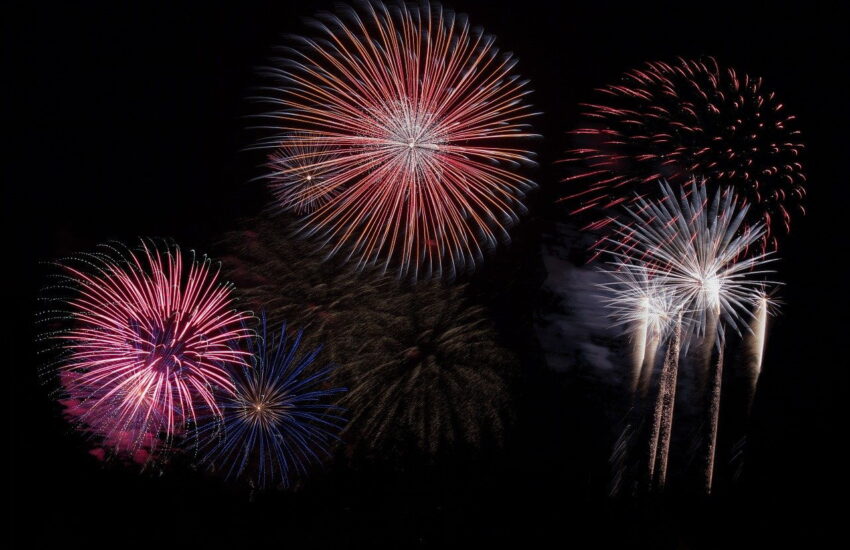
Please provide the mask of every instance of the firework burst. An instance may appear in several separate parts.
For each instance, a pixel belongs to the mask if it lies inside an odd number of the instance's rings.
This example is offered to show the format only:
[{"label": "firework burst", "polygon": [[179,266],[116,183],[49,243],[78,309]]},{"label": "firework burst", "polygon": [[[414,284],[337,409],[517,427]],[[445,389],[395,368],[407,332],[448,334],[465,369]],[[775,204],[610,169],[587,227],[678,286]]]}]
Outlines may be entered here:
[{"label": "firework burst", "polygon": [[236,346],[251,333],[242,323],[251,316],[231,310],[231,288],[218,282],[218,273],[209,259],[185,261],[183,252],[178,247],[157,247],[143,240],[137,252],[117,245],[103,246],[99,252],[81,255],[62,264],[58,283],[50,288],[61,293],[61,310],[45,312],[45,321],[66,327],[45,336],[61,352],[57,367],[68,415],[75,418],[80,427],[117,453],[135,454],[140,448],[148,452],[182,432],[197,420],[197,411],[203,408],[218,413],[217,396],[234,390],[226,366],[242,363],[247,355]]},{"label": "firework burst", "polygon": [[351,310],[345,314],[347,328],[328,344],[339,350],[351,350],[339,373],[349,389],[342,403],[351,411],[350,433],[368,450],[382,452],[406,441],[429,453],[436,453],[445,447],[460,444],[475,446],[487,440],[499,440],[504,430],[509,401],[506,379],[513,365],[509,353],[498,345],[481,309],[466,304],[463,287],[445,288],[438,284],[427,285],[420,283],[413,290],[394,293],[370,310]]},{"label": "firework burst", "polygon": [[599,285],[603,292],[603,302],[608,309],[613,325],[621,328],[631,337],[633,350],[632,357],[632,370],[629,387],[633,394],[638,390],[644,395],[651,376],[658,347],[673,325],[680,307],[676,294],[664,282],[662,278],[654,277],[646,270],[632,264],[622,264],[612,269],[601,269],[607,274],[608,281]]},{"label": "firework burst", "polygon": [[776,249],[776,235],[790,230],[791,216],[797,211],[804,212],[802,202],[806,178],[801,159],[804,147],[794,126],[795,119],[773,93],[765,90],[762,81],[720,66],[714,59],[688,60],[680,58],[676,63],[653,62],[624,74],[620,83],[599,89],[599,102],[584,105],[586,126],[573,131],[579,146],[568,152],[566,160],[575,172],[565,181],[582,186],[569,192],[565,199],[577,202],[576,212],[588,210],[602,211],[604,218],[589,227],[601,228],[610,222],[609,210],[617,205],[654,195],[652,186],[659,178],[681,184],[696,175],[730,187],[754,206],[749,222],[760,222],[766,228],[761,240],[764,249]]},{"label": "firework burst", "polygon": [[[512,74],[516,61],[509,55],[500,55],[492,38],[470,28],[465,19],[437,5],[386,4],[375,1],[363,3],[362,9],[344,9],[341,15],[322,15],[314,24],[321,36],[302,40],[266,72],[276,83],[262,99],[275,107],[266,116],[280,133],[262,141],[260,146],[273,149],[273,187],[282,208],[298,210],[306,195],[313,206],[300,219],[302,232],[322,238],[330,255],[342,252],[359,266],[375,264],[413,278],[454,273],[472,267],[486,249],[507,238],[507,230],[523,209],[521,198],[534,184],[517,172],[518,165],[531,163],[531,154],[515,143],[531,135],[525,122],[533,115],[524,100],[528,84]],[[325,176],[306,180],[315,171]]]},{"label": "firework burst", "polygon": [[482,310],[465,302],[465,287],[445,287],[435,282],[407,285],[369,269],[354,273],[351,268],[325,261],[308,243],[281,233],[278,220],[255,220],[253,230],[230,233],[223,244],[231,251],[222,258],[229,275],[239,283],[238,292],[250,304],[267,304],[275,316],[290,316],[292,326],[306,326],[309,345],[322,344],[329,360],[339,365],[333,380],[350,390],[339,401],[352,415],[344,438],[366,455],[381,455],[409,444],[432,454],[456,444],[474,445],[501,439],[508,415],[509,393],[506,380],[515,365],[508,352],[499,346]]},{"label": "firework burst", "polygon": [[[632,223],[620,222],[610,270],[613,281],[603,286],[611,293],[608,302],[617,324],[638,324],[637,335],[645,334],[653,324],[663,323],[660,330],[672,325],[674,335],[667,347],[654,411],[649,451],[649,478],[662,489],[665,482],[677,376],[681,348],[692,342],[701,343],[705,352],[704,364],[714,368],[709,399],[709,425],[706,490],[711,490],[718,425],[725,335],[725,327],[748,330],[749,321],[763,299],[765,286],[773,283],[764,279],[764,265],[771,261],[769,253],[753,253],[753,244],[762,237],[764,230],[760,224],[744,226],[748,206],[729,189],[719,189],[710,198],[704,182],[693,181],[677,195],[667,183],[661,183],[661,200],[653,201],[638,197],[627,211]],[[712,352],[716,347],[717,355],[712,364]]]},{"label": "firework burst", "polygon": [[305,474],[308,466],[330,453],[330,445],[344,425],[343,410],[330,404],[344,388],[328,388],[328,379],[334,367],[315,368],[315,364],[320,348],[300,354],[302,333],[298,332],[291,344],[287,339],[285,323],[277,340],[268,333],[264,316],[261,341],[256,342],[251,367],[242,366],[234,376],[235,391],[222,402],[223,419],[220,425],[215,417],[198,431],[207,441],[200,444],[207,448],[204,461],[232,478],[249,477],[253,487],[264,488],[278,483],[284,487],[290,486],[293,476]]},{"label": "firework burst", "polygon": [[376,307],[385,296],[393,292],[393,283],[367,270],[355,273],[351,267],[334,261],[326,261],[311,241],[294,237],[281,228],[282,220],[277,216],[273,218],[259,217],[249,221],[250,228],[228,233],[223,242],[223,268],[228,277],[237,284],[236,291],[242,300],[256,310],[265,310],[270,319],[287,319],[291,327],[304,328],[306,341],[311,346],[328,345],[343,328],[340,312],[356,309],[370,309]]},{"label": "firework burst", "polygon": [[333,176],[330,149],[326,146],[318,145],[312,142],[308,135],[297,133],[290,137],[283,139],[279,149],[271,154],[268,163],[271,172],[268,176],[273,193],[281,207],[299,214],[306,214],[317,209],[328,202],[336,192],[329,183],[333,181]]},{"label": "firework burst", "polygon": [[[611,239],[617,250],[611,254],[617,259],[613,264],[617,269],[639,273],[633,277],[658,281],[654,284],[663,286],[686,316],[690,339],[702,339],[708,331],[713,316],[721,317],[728,326],[740,331],[752,315],[751,308],[759,302],[766,285],[776,284],[761,277],[771,272],[763,267],[773,260],[769,252],[753,252],[753,245],[764,235],[764,228],[759,224],[747,227],[743,223],[749,208],[730,188],[719,188],[710,199],[705,182],[693,180],[677,194],[668,183],[660,183],[661,199],[654,202],[638,197],[633,208],[626,208],[633,223],[619,223],[618,240]],[[722,327],[717,331],[717,337],[722,338]]]}]

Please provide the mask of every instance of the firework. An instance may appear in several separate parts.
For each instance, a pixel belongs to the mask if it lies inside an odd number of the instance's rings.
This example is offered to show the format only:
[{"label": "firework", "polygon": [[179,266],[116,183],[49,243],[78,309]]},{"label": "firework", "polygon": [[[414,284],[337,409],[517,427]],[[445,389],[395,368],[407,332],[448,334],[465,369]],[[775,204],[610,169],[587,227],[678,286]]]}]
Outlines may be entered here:
[{"label": "firework", "polygon": [[661,488],[665,485],[667,460],[672,425],[683,318],[682,305],[677,294],[670,288],[666,279],[654,275],[641,264],[616,262],[613,268],[601,269],[610,280],[600,285],[605,292],[604,302],[609,311],[614,325],[623,327],[633,340],[633,356],[630,389],[634,396],[645,398],[652,376],[657,351],[662,342],[668,341],[658,382],[658,391],[653,408],[647,460],[649,482]]},{"label": "firework", "polygon": [[657,487],[663,489],[666,483],[667,468],[672,428],[680,352],[681,330],[681,321],[677,320],[673,331],[672,338],[665,355],[664,366],[662,371],[659,392],[653,425],[653,439],[651,443],[650,462],[650,482],[656,481]]},{"label": "firework", "polygon": [[352,350],[339,373],[350,389],[342,403],[352,412],[350,430],[368,450],[381,452],[406,441],[429,453],[436,453],[445,445],[463,444],[473,446],[487,440],[498,440],[503,432],[509,401],[506,379],[513,364],[507,351],[498,346],[481,308],[467,305],[463,297],[464,287],[445,288],[437,284],[427,285],[420,283],[414,289],[389,296],[372,310],[349,310],[344,316],[346,329],[330,342],[338,350]]},{"label": "firework", "polygon": [[695,174],[729,187],[754,206],[749,222],[760,222],[765,228],[761,243],[765,249],[776,249],[776,235],[789,231],[792,213],[803,210],[805,176],[801,159],[803,148],[794,120],[773,92],[766,91],[761,80],[721,66],[712,58],[690,60],[680,59],[673,63],[654,62],[624,74],[620,83],[599,89],[599,102],[584,105],[586,125],[572,132],[580,144],[569,152],[566,161],[576,170],[566,181],[582,186],[569,192],[565,199],[577,202],[576,212],[588,210],[602,211],[605,218],[590,225],[598,228],[610,223],[612,207],[653,195],[654,182],[660,179],[682,184]]},{"label": "firework", "polygon": [[[500,55],[492,38],[470,28],[465,19],[436,5],[385,4],[377,1],[364,3],[362,9],[344,9],[341,15],[322,15],[316,23],[320,37],[302,39],[266,72],[274,82],[262,99],[274,107],[266,116],[280,133],[262,141],[259,146],[273,149],[274,190],[281,208],[297,210],[307,196],[312,207],[300,219],[301,232],[321,237],[330,256],[341,252],[360,267],[375,264],[414,278],[453,273],[470,268],[486,249],[507,238],[507,231],[522,210],[521,198],[534,184],[517,172],[519,165],[531,163],[531,154],[517,145],[521,138],[531,137],[526,122],[532,114],[525,100],[527,83],[512,74],[516,61],[509,55]],[[306,180],[314,172],[324,176]]]},{"label": "firework", "polygon": [[[665,483],[680,347],[694,341],[703,345],[703,364],[711,360],[713,348],[720,350],[714,363],[710,401],[709,439],[706,472],[706,489],[710,492],[717,435],[725,328],[747,329],[747,321],[762,298],[766,282],[763,266],[771,260],[768,253],[753,253],[751,246],[763,236],[761,225],[744,226],[748,206],[728,189],[719,189],[709,198],[705,182],[693,181],[677,195],[669,184],[661,183],[661,200],[655,201],[637,198],[634,207],[626,209],[633,223],[619,222],[618,240],[614,242],[612,275],[616,280],[605,285],[613,293],[608,302],[618,323],[638,322],[649,325],[648,318],[666,322],[676,312],[674,337],[669,343],[661,376],[650,438],[649,467],[650,479],[663,489]],[[664,315],[648,316],[647,309],[651,304]]]},{"label": "firework", "polygon": [[434,282],[408,286],[368,269],[353,273],[352,267],[324,260],[309,241],[291,237],[280,230],[280,220],[256,219],[252,223],[253,230],[230,233],[223,244],[230,251],[222,258],[227,274],[239,284],[237,291],[250,305],[267,303],[270,317],[289,317],[291,326],[306,327],[305,342],[314,345],[322,344],[329,360],[339,365],[333,380],[349,389],[340,402],[352,416],[343,437],[364,454],[383,454],[408,443],[431,454],[455,442],[472,446],[501,438],[509,407],[507,378],[515,365],[508,352],[498,345],[481,309],[465,303],[463,286],[446,288]]},{"label": "firework", "polygon": [[329,147],[315,144],[305,135],[296,133],[291,137],[284,139],[279,149],[271,154],[268,162],[270,170],[269,178],[272,191],[282,208],[291,210],[298,214],[306,214],[327,203],[336,192],[330,184],[334,174],[330,165],[332,160]]},{"label": "firework", "polygon": [[599,285],[604,292],[603,302],[608,309],[614,326],[622,327],[632,340],[632,369],[629,385],[632,394],[640,389],[641,396],[645,394],[652,372],[658,347],[672,326],[679,306],[676,295],[667,287],[663,278],[655,277],[639,265],[616,263],[613,269],[606,268],[602,269],[609,281]]},{"label": "firework", "polygon": [[[765,230],[761,225],[745,226],[743,222],[749,207],[728,188],[720,188],[709,199],[706,182],[693,180],[677,195],[668,183],[660,183],[661,199],[653,202],[638,197],[634,208],[626,208],[633,224],[619,223],[619,241],[611,240],[619,250],[612,253],[617,260],[613,264],[621,269],[642,271],[647,279],[657,278],[687,316],[688,340],[702,340],[712,331],[721,339],[724,326],[746,330],[746,322],[752,315],[750,310],[759,300],[766,285],[775,283],[762,278],[769,273],[763,266],[774,260],[768,252],[753,253],[751,246],[763,236]],[[713,316],[717,316],[724,324],[715,330],[711,329]],[[626,242],[630,243],[626,249],[621,244]]]},{"label": "firework", "polygon": [[231,310],[231,288],[218,282],[218,273],[209,259],[185,261],[183,252],[177,247],[158,247],[144,240],[137,252],[118,245],[105,245],[96,253],[84,254],[60,264],[62,272],[53,290],[61,294],[61,311],[49,310],[44,316],[48,323],[60,323],[64,328],[45,335],[62,353],[56,364],[68,415],[75,418],[79,427],[119,454],[135,454],[140,449],[150,452],[196,422],[199,408],[218,412],[217,396],[234,390],[226,366],[243,363],[246,353],[238,349],[237,344],[251,333],[242,324],[250,315]]},{"label": "firework", "polygon": [[221,425],[214,419],[199,430],[200,437],[207,438],[204,461],[232,478],[250,476],[251,484],[260,489],[278,483],[288,488],[294,474],[303,475],[309,465],[329,454],[330,445],[344,425],[343,411],[330,403],[345,388],[327,388],[328,379],[334,367],[315,368],[319,347],[307,353],[300,353],[302,333],[298,332],[291,344],[287,340],[285,323],[277,340],[267,332],[266,321],[263,317],[262,340],[256,343],[251,367],[242,366],[234,376],[235,391],[220,404],[223,415]]},{"label": "firework", "polygon": [[747,337],[748,352],[746,362],[749,388],[748,389],[748,406],[752,404],[757,384],[761,371],[767,331],[767,318],[769,314],[772,303],[765,293],[760,298],[756,306],[752,321],[750,325],[750,331]]},{"label": "firework", "polygon": [[369,270],[355,273],[349,266],[333,261],[327,261],[310,240],[295,238],[282,227],[286,222],[279,217],[271,218],[259,217],[249,221],[250,228],[228,233],[223,242],[223,268],[230,279],[237,283],[236,292],[254,310],[265,310],[270,319],[287,319],[291,327],[305,328],[305,343],[312,346],[325,345],[343,328],[339,312],[355,309],[370,309],[376,307],[393,288],[389,281],[377,276]]}]

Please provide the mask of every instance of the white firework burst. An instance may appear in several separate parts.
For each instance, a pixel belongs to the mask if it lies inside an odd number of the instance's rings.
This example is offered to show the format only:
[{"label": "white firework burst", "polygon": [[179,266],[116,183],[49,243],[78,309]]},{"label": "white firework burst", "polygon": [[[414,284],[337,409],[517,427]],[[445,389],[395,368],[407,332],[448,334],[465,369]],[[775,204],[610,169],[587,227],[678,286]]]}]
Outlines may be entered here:
[{"label": "white firework burst", "polygon": [[[626,209],[632,222],[620,224],[617,236],[614,266],[637,280],[652,280],[652,287],[663,288],[665,295],[675,302],[675,309],[682,312],[685,332],[690,338],[704,338],[710,319],[714,317],[738,331],[748,330],[748,323],[767,286],[775,283],[763,278],[772,271],[763,267],[773,260],[769,253],[759,252],[756,245],[764,233],[763,225],[746,226],[743,222],[749,207],[728,188],[718,189],[710,198],[704,181],[693,180],[676,194],[669,184],[661,182],[661,199],[653,201],[642,198],[636,200],[636,207]],[[719,330],[717,338],[722,338],[723,331]]]}]

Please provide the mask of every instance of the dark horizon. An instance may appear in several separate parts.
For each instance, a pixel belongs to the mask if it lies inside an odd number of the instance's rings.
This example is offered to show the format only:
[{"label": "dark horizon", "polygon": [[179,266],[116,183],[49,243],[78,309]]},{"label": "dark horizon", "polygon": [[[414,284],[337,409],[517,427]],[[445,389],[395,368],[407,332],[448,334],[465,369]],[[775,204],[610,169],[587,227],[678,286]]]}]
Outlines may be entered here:
[{"label": "dark horizon", "polygon": [[[316,546],[342,545],[445,546],[451,544],[541,543],[552,539],[582,547],[713,548],[825,543],[841,529],[840,509],[831,505],[849,489],[839,445],[845,428],[841,400],[849,382],[840,342],[850,333],[847,295],[839,286],[846,275],[835,258],[848,250],[840,229],[850,196],[843,163],[850,146],[845,79],[848,67],[845,14],[816,4],[658,3],[651,7],[586,4],[554,7],[544,2],[458,1],[444,3],[496,37],[499,48],[518,56],[517,73],[531,80],[531,103],[544,114],[534,120],[539,167],[529,174],[539,184],[508,244],[500,246],[473,275],[461,278],[494,320],[500,343],[521,357],[516,424],[502,449],[475,456],[439,456],[432,461],[419,456],[351,468],[335,463],[317,471],[302,491],[251,495],[174,463],[161,476],[93,459],[81,437],[73,433],[40,380],[33,322],[50,261],[114,239],[131,244],[139,236],[172,238],[184,248],[218,255],[223,233],[241,227],[266,207],[270,196],[258,177],[263,154],[245,149],[257,137],[243,129],[254,107],[246,98],[258,83],[257,70],[290,33],[304,32],[303,18],[334,7],[334,2],[255,2],[223,6],[57,5],[13,3],[4,21],[4,58],[13,68],[5,77],[5,120],[12,123],[4,189],[5,229],[13,242],[14,280],[5,287],[13,300],[12,419],[11,503],[17,546],[152,538],[167,543],[290,542]],[[806,147],[807,216],[797,216],[779,251],[780,313],[771,322],[763,373],[750,422],[748,458],[740,481],[724,483],[710,499],[675,489],[657,499],[608,498],[613,424],[625,401],[611,380],[582,368],[560,373],[547,367],[532,325],[541,307],[541,287],[546,276],[540,247],[559,223],[570,223],[567,208],[555,201],[563,192],[563,167],[555,163],[570,145],[566,133],[578,123],[579,103],[591,99],[593,90],[643,62],[707,55],[765,81],[795,115]]]}]

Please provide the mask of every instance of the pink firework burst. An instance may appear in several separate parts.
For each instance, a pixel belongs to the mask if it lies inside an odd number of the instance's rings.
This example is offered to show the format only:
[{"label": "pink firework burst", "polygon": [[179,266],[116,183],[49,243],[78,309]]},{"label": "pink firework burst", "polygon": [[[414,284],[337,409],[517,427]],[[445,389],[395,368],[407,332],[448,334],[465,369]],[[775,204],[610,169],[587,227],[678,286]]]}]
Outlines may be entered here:
[{"label": "pink firework burst", "polygon": [[218,415],[217,394],[235,391],[227,370],[228,365],[243,364],[248,353],[237,348],[240,341],[251,335],[244,322],[251,316],[231,309],[231,288],[218,282],[218,270],[212,268],[210,259],[185,261],[182,251],[176,247],[158,248],[144,241],[138,251],[107,245],[98,253],[82,255],[61,265],[61,288],[73,292],[64,302],[62,318],[69,326],[47,336],[63,352],[58,367],[66,416],[75,420],[81,429],[97,438],[102,446],[135,459],[153,454],[160,446],[195,423],[199,413]]},{"label": "pink firework burst", "polygon": [[[532,136],[526,122],[533,114],[525,101],[527,82],[512,74],[516,61],[509,55],[499,55],[492,38],[470,28],[465,19],[436,5],[365,3],[361,10],[345,9],[341,16],[324,15],[316,25],[322,37],[302,40],[268,74],[278,82],[266,98],[276,109],[268,115],[281,132],[260,144],[274,149],[272,185],[281,207],[298,211],[301,194],[324,199],[300,218],[301,231],[321,237],[332,255],[343,251],[359,265],[377,264],[414,278],[453,273],[473,266],[484,250],[507,238],[507,230],[523,209],[522,197],[534,184],[518,173],[521,165],[531,163],[532,154],[514,142]],[[302,176],[297,192],[279,184],[280,178],[299,177],[316,170],[325,174],[314,191]],[[308,150],[322,150],[321,158],[306,163]]]},{"label": "pink firework burst", "polygon": [[565,180],[571,186],[565,199],[575,205],[574,212],[592,211],[595,219],[588,227],[600,229],[614,220],[613,209],[654,195],[659,179],[680,185],[695,177],[730,186],[735,193],[751,203],[748,224],[762,223],[766,230],[762,243],[762,249],[776,249],[778,235],[789,231],[793,212],[802,212],[806,178],[801,158],[804,147],[795,120],[775,94],[765,89],[762,80],[719,65],[713,57],[697,60],[679,59],[674,63],[652,62],[624,74],[619,82],[599,89],[596,102],[584,104],[583,126],[571,132],[577,143],[565,159],[573,173]]}]

